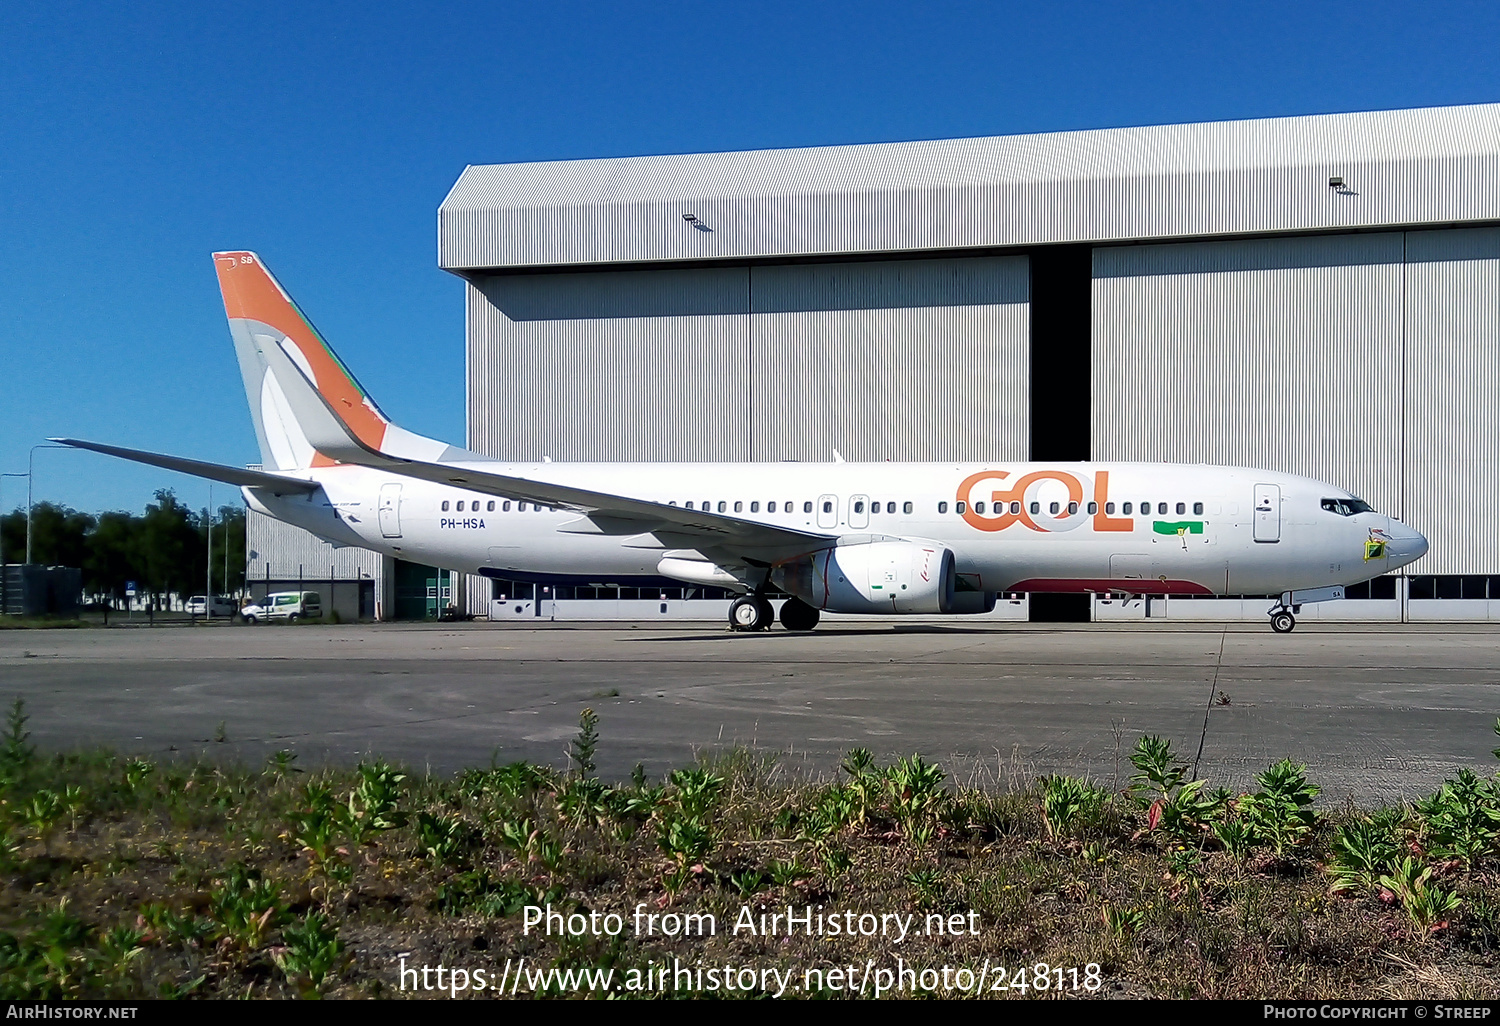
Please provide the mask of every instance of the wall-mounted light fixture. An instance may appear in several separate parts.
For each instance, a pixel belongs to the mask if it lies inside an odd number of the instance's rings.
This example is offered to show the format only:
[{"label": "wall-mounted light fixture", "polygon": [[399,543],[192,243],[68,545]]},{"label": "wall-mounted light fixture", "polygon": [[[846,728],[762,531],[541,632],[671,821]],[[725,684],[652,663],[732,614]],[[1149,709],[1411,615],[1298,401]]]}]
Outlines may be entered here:
[{"label": "wall-mounted light fixture", "polygon": [[1343,189],[1346,187],[1345,180],[1342,176],[1330,176],[1328,183],[1330,188],[1337,189]]}]

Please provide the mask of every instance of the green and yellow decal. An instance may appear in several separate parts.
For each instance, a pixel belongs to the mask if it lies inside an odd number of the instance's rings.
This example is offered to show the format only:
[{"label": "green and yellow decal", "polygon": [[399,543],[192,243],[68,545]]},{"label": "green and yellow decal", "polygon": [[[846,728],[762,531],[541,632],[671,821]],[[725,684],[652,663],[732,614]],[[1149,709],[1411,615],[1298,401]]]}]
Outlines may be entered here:
[{"label": "green and yellow decal", "polygon": [[1158,520],[1153,523],[1153,531],[1158,534],[1172,536],[1179,536],[1187,534],[1202,534],[1204,530],[1204,521],[1162,521]]}]

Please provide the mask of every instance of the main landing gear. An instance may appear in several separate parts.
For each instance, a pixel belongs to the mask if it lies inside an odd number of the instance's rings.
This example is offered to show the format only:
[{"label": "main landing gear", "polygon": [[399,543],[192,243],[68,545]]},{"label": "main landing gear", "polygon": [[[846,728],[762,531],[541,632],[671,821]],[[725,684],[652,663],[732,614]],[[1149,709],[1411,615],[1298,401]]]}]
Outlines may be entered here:
[{"label": "main landing gear", "polygon": [[1292,631],[1296,624],[1293,610],[1284,606],[1277,606],[1270,611],[1270,624],[1273,630],[1278,633],[1288,633]]},{"label": "main landing gear", "polygon": [[738,598],[731,604],[728,615],[731,630],[751,632],[770,629],[775,619],[774,610],[769,601],[756,593]]},{"label": "main landing gear", "polygon": [[[774,625],[775,613],[769,601],[757,594],[741,596],[731,604],[728,617],[731,630],[747,632],[768,630]],[[782,605],[780,616],[782,624],[788,631],[803,632],[812,630],[819,622],[820,614],[819,610],[795,598],[788,598]]]}]

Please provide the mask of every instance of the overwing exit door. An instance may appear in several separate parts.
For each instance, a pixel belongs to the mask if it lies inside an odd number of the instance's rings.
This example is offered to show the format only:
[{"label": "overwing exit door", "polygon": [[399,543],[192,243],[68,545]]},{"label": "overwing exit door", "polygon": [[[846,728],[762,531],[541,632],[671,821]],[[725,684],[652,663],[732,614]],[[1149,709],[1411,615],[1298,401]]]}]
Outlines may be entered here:
[{"label": "overwing exit door", "polygon": [[401,538],[401,532],[399,516],[401,482],[384,484],[379,494],[378,518],[383,538]]},{"label": "overwing exit door", "polygon": [[1255,542],[1275,543],[1279,542],[1281,522],[1281,499],[1279,486],[1268,484],[1256,484],[1254,488],[1254,518],[1253,537]]}]

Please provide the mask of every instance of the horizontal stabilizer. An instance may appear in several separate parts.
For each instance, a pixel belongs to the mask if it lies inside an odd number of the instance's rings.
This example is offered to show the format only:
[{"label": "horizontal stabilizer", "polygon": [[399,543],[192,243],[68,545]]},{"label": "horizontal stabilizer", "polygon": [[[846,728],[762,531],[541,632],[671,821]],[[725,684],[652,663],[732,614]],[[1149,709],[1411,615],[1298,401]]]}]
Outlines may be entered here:
[{"label": "horizontal stabilizer", "polygon": [[207,479],[240,486],[263,488],[276,494],[307,494],[315,491],[320,487],[317,482],[298,479],[182,458],[67,438],[53,438],[48,441],[89,450]]}]

